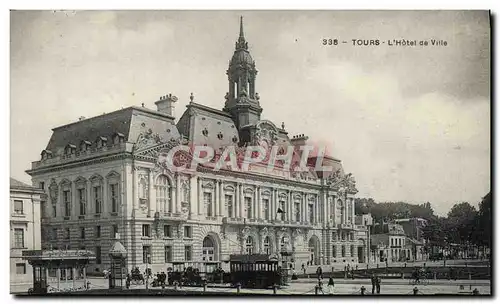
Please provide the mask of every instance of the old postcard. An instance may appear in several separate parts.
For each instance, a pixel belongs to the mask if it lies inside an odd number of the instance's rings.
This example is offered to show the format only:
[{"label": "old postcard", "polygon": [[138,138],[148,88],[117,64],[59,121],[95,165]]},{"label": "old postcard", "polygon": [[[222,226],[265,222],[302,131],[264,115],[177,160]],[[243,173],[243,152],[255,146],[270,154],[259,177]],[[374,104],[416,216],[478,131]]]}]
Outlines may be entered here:
[{"label": "old postcard", "polygon": [[490,251],[492,247],[491,204],[490,13],[486,11],[75,11],[66,10],[18,11],[10,12],[11,124],[10,235],[10,293],[21,295],[208,295],[327,296],[344,295],[374,297],[386,295],[492,295]]}]

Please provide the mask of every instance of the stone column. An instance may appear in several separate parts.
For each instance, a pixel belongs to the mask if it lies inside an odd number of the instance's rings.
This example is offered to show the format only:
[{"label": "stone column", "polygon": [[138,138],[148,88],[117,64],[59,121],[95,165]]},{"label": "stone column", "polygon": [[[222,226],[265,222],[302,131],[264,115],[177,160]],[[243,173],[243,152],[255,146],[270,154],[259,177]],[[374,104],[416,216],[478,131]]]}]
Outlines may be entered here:
[{"label": "stone column", "polygon": [[293,217],[293,207],[292,196],[292,192],[290,189],[288,192],[288,204],[287,208],[288,214],[287,219],[290,223],[292,221]]},{"label": "stone column", "polygon": [[[156,199],[156,195],[155,191],[156,191],[154,184],[153,174],[152,170],[148,169],[148,202],[149,206],[148,206],[150,215],[155,211],[160,211],[158,204],[159,206],[159,204]],[[155,210],[153,210],[153,206],[156,206]]]},{"label": "stone column", "polygon": [[75,288],[76,274],[76,268],[74,267],[72,267],[72,287]]},{"label": "stone column", "polygon": [[[92,214],[96,211],[94,211],[94,206],[95,204],[94,199],[92,196],[92,185],[89,179],[86,182],[86,213],[87,215]],[[52,201],[47,202],[51,204],[52,204]],[[52,212],[52,209],[49,211]]]},{"label": "stone column", "polygon": [[239,208],[240,210],[239,201],[239,188],[240,184],[238,183],[237,182],[234,194],[234,216],[235,218],[239,218]]},{"label": "stone column", "polygon": [[352,212],[352,223],[354,226],[355,222],[355,207],[354,198],[351,198],[351,203],[350,201]]},{"label": "stone column", "polygon": [[244,218],[245,216],[244,212],[245,208],[244,203],[245,205],[245,200],[243,194],[243,186],[241,183],[239,186],[239,195],[240,199],[239,202],[240,206],[239,211],[240,212],[239,215],[240,218]]},{"label": "stone column", "polygon": [[219,185],[219,190],[218,205],[219,209],[218,214],[221,218],[222,217],[224,216],[224,206],[225,204],[223,192],[223,182],[220,180],[216,181]]},{"label": "stone column", "polygon": [[214,187],[215,191],[213,199],[213,203],[211,207],[212,209],[212,215],[215,217],[219,216],[218,215],[219,193],[219,184],[217,180],[215,180],[214,183]]},{"label": "stone column", "polygon": [[202,179],[199,177],[198,176],[197,183],[197,191],[198,189],[197,198],[198,198],[197,205],[198,215],[202,215],[202,207],[201,209],[202,203]]},{"label": "stone column", "polygon": [[254,218],[259,219],[263,218],[262,217],[261,206],[260,187],[258,186],[256,186],[256,217]]}]

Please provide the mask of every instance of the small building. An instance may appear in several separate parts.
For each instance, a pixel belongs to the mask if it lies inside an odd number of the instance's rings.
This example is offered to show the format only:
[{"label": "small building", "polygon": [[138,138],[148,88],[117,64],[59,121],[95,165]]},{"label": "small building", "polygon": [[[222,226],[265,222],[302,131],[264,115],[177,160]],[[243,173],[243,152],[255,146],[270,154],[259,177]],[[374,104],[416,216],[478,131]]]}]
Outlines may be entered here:
[{"label": "small building", "polygon": [[389,223],[384,223],[380,229],[376,233],[370,236],[370,241],[372,250],[375,251],[375,258],[377,262],[384,262],[386,258],[388,262],[406,261],[408,255],[408,251],[404,249],[406,248],[406,237],[403,229],[401,225]]},{"label": "small building", "polygon": [[41,249],[40,206],[41,196],[44,195],[41,189],[36,188],[12,178],[10,178],[10,293],[25,292],[32,286],[33,268],[22,259],[23,251]]}]

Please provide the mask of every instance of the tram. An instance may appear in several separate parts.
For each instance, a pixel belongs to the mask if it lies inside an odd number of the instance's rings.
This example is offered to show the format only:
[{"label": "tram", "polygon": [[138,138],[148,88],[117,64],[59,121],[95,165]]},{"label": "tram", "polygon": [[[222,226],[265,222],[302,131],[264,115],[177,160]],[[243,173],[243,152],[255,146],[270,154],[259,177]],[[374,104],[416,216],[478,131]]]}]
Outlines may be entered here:
[{"label": "tram", "polygon": [[276,284],[276,285],[280,285],[282,281],[283,272],[276,259],[271,259],[269,255],[265,254],[239,254],[237,255],[230,255],[230,280],[233,285],[241,284],[241,287],[246,288],[269,288]]},{"label": "tram", "polygon": [[223,281],[222,277],[223,276],[219,275],[220,269],[220,263],[216,262],[173,262],[171,267],[168,268],[167,271],[168,278],[167,283],[172,286],[176,281],[180,284],[184,286],[201,286],[203,281],[212,282],[219,282]]}]

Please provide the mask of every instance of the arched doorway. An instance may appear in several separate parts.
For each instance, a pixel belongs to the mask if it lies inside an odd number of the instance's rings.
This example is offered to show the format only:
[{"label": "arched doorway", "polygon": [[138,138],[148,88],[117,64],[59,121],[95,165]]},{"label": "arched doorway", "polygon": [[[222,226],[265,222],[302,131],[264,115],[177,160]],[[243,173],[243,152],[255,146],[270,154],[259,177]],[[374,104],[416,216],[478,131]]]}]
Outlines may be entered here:
[{"label": "arched doorway", "polygon": [[213,236],[209,235],[208,235],[203,239],[202,248],[202,258],[203,262],[214,262],[219,261],[219,254],[218,245],[216,240]]},{"label": "arched doorway", "polygon": [[309,249],[309,263],[310,261],[312,265],[319,265],[320,263],[320,258],[319,253],[320,245],[319,240],[317,236],[312,236],[309,241],[308,245]]}]

